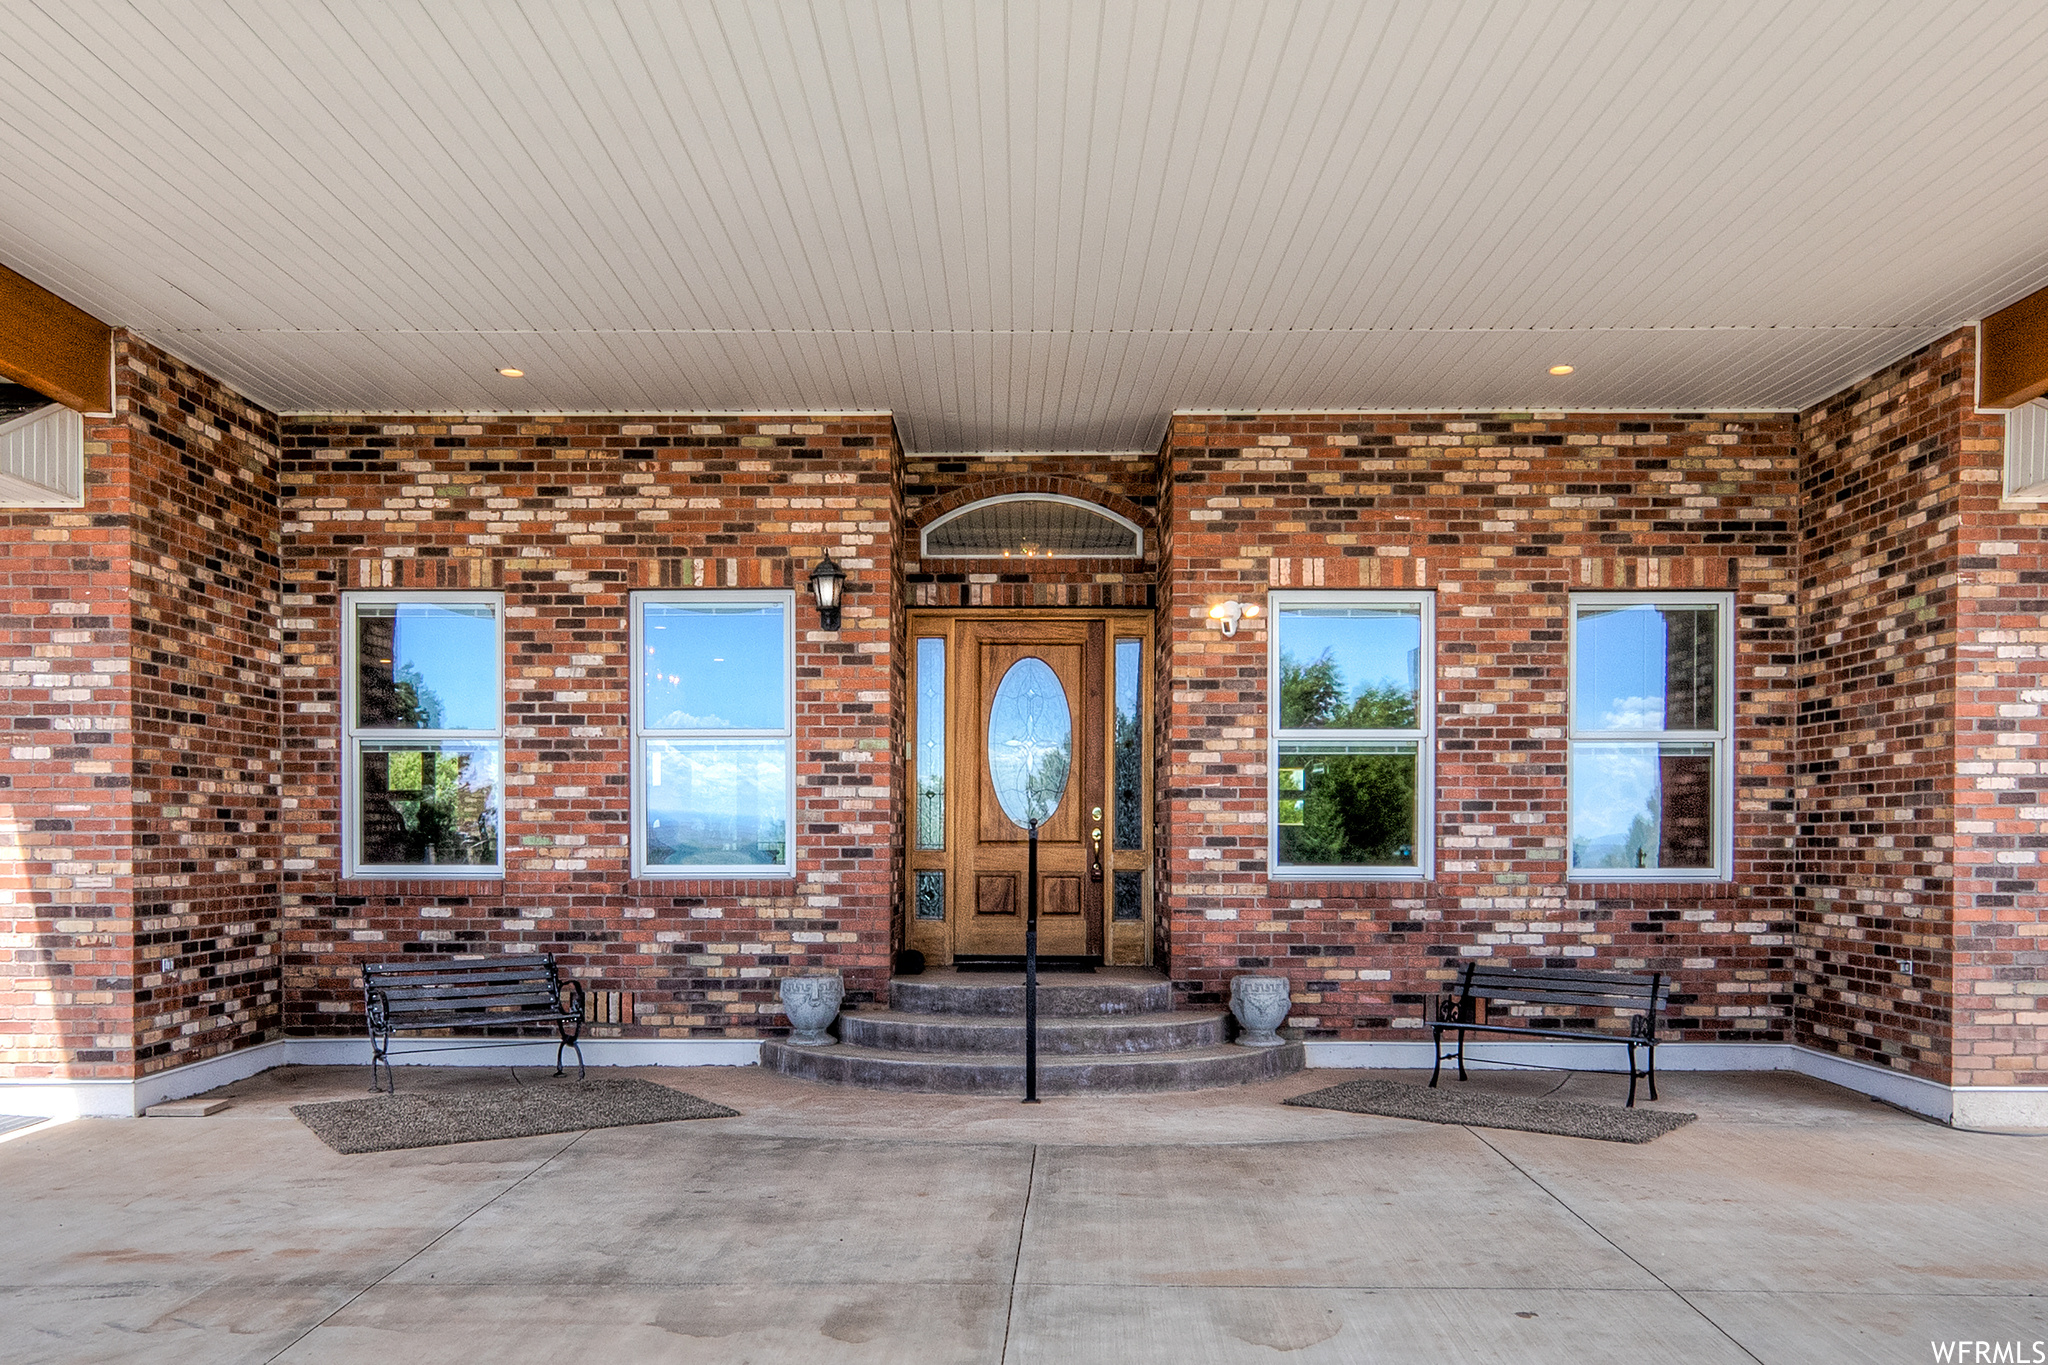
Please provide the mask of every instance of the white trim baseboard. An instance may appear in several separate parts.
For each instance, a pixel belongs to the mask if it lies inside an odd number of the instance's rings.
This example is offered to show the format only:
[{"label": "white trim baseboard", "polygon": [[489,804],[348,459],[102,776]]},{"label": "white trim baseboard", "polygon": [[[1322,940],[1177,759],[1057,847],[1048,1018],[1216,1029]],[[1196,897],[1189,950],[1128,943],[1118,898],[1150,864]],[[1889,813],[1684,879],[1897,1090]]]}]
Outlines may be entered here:
[{"label": "white trim baseboard", "polygon": [[[1504,1069],[1520,1066],[1569,1068],[1575,1063],[1620,1070],[1623,1054],[1617,1046],[1609,1058],[1588,1050],[1586,1044],[1558,1041],[1491,1040],[1467,1043],[1467,1069]],[[1659,1043],[1657,1057],[1659,1071],[1758,1071],[1791,1069],[1784,1055],[1790,1045],[1695,1042]],[[1304,1044],[1309,1068],[1393,1069],[1428,1070],[1432,1065],[1432,1049],[1429,1041],[1309,1041]]]},{"label": "white trim baseboard", "polygon": [[[1949,1086],[1790,1043],[1671,1042],[1659,1044],[1659,1067],[1666,1071],[1795,1071],[1964,1129],[2048,1128],[2048,1086]],[[136,1117],[154,1104],[200,1094],[282,1065],[362,1066],[367,1077],[368,1043],[362,1037],[282,1038],[134,1080],[0,1079],[0,1112],[49,1118]],[[592,1067],[758,1065],[760,1042],[746,1039],[599,1039],[584,1040],[585,1061]],[[451,1049],[447,1039],[394,1040],[390,1057],[395,1065],[440,1065],[452,1057],[480,1065],[553,1066],[556,1045],[546,1040]],[[1306,1041],[1307,1065],[1313,1069],[1428,1069],[1432,1047],[1426,1040]],[[1566,1068],[1588,1060],[1582,1044],[1546,1041],[1495,1041],[1468,1045],[1468,1069],[1495,1069],[1512,1064]]]},{"label": "white trim baseboard", "polygon": [[[1752,1071],[1789,1070],[1845,1088],[1962,1129],[2048,1128],[2048,1087],[1954,1087],[1792,1043],[1724,1043],[1676,1041],[1658,1046],[1658,1067],[1665,1071]],[[1433,1063],[1429,1041],[1384,1041],[1310,1041],[1304,1044],[1310,1069],[1428,1069]],[[1497,1069],[1505,1065],[1568,1066],[1588,1060],[1582,1044],[1563,1042],[1488,1041],[1468,1044],[1467,1069]]]},{"label": "white trim baseboard", "polygon": [[[63,1079],[0,1079],[0,1112],[49,1118],[138,1117],[154,1104],[200,1094],[282,1065],[354,1065],[368,1070],[368,1043],[365,1038],[283,1038],[148,1075],[137,1080]],[[586,1062],[591,1067],[757,1065],[760,1042],[740,1039],[585,1039],[582,1044]],[[451,1040],[395,1039],[389,1054],[394,1065],[468,1064],[532,1067],[555,1064],[555,1044],[544,1040],[513,1043],[495,1041],[473,1049],[450,1049]]]}]

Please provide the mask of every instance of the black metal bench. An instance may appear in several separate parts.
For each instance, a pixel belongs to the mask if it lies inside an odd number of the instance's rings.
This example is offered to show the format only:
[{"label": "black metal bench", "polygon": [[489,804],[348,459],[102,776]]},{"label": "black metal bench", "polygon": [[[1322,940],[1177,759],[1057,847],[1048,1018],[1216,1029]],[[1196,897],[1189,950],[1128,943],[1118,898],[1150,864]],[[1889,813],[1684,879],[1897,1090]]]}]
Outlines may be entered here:
[{"label": "black metal bench", "polygon": [[[563,1049],[576,1051],[580,1080],[586,1074],[578,1036],[584,1019],[584,988],[580,980],[567,982],[572,997],[565,1007],[562,981],[552,954],[450,960],[405,960],[364,965],[363,985],[372,1052],[372,1089],[380,1089],[376,1069],[381,1061],[390,1090],[395,1094],[395,1078],[387,1055],[393,1033],[462,1028],[507,1029],[551,1025],[559,1037],[555,1075],[563,1075]],[[418,1051],[457,1050],[521,1042],[512,1038],[470,1040]]]},{"label": "black metal bench", "polygon": [[[1465,1043],[1467,1033],[1521,1034],[1535,1038],[1617,1043],[1627,1046],[1630,1083],[1627,1106],[1634,1106],[1638,1078],[1648,1079],[1650,1100],[1658,1099],[1654,1073],[1657,1017],[1668,1002],[1669,984],[1661,974],[1538,968],[1514,968],[1467,963],[1456,983],[1447,983],[1435,1006],[1435,1019],[1431,1021],[1436,1062],[1429,1086],[1436,1087],[1443,1061],[1455,1056],[1460,1080],[1466,1080]],[[1519,1024],[1488,1024],[1487,1004],[1494,1001],[1542,1007],[1577,1007],[1629,1013],[1628,1035],[1582,1027],[1545,1026],[1554,1016],[1523,1017]],[[1442,1051],[1445,1031],[1457,1031],[1456,1052]],[[1637,1070],[1637,1048],[1646,1050],[1646,1068]]]}]

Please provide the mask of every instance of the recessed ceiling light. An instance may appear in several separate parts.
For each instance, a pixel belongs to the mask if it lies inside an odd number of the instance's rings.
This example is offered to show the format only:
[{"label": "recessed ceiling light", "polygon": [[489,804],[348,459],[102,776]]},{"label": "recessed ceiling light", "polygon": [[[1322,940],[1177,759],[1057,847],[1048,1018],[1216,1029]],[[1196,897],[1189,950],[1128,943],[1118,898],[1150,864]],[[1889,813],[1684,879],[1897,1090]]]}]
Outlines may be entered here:
[{"label": "recessed ceiling light", "polygon": [[525,372],[521,369],[514,367],[500,367],[497,372],[503,377],[514,378],[523,377]]},{"label": "recessed ceiling light", "polygon": [[1561,376],[1568,375],[1574,372],[1575,367],[1569,364],[1560,364],[1549,367],[1548,373],[1554,376]]}]

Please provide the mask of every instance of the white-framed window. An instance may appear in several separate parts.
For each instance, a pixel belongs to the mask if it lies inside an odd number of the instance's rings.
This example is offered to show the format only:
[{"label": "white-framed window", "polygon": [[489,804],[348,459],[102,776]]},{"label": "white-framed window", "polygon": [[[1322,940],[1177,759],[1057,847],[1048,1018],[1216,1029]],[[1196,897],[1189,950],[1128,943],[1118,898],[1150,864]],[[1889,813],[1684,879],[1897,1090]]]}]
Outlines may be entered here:
[{"label": "white-framed window", "polygon": [[343,594],[343,875],[468,878],[503,875],[503,605],[500,593],[359,592]]},{"label": "white-framed window", "polygon": [[1570,598],[1569,876],[1581,880],[1712,881],[1729,877],[1732,858],[1733,595],[1726,593],[1581,593]]},{"label": "white-framed window", "polygon": [[794,875],[794,592],[785,591],[647,591],[631,595],[633,769],[632,854],[634,875],[644,877],[773,877]]},{"label": "white-framed window", "polygon": [[1271,876],[1334,879],[1418,879],[1433,876],[1434,600],[1428,592],[1275,592],[1268,596]]}]

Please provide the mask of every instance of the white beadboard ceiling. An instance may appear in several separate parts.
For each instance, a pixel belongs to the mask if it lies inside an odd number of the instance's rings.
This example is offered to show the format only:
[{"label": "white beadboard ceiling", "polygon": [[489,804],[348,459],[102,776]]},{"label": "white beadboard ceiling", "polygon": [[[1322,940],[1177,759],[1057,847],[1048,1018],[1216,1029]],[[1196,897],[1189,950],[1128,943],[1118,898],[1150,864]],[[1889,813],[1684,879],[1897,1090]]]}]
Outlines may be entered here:
[{"label": "white beadboard ceiling", "polygon": [[2048,282],[2048,4],[1854,0],[1656,3],[1650,0],[977,2],[973,0],[331,0],[0,0],[0,260],[108,321],[130,326],[279,411],[893,410],[912,450],[1131,450],[1154,446],[1172,409],[1796,408]]}]

